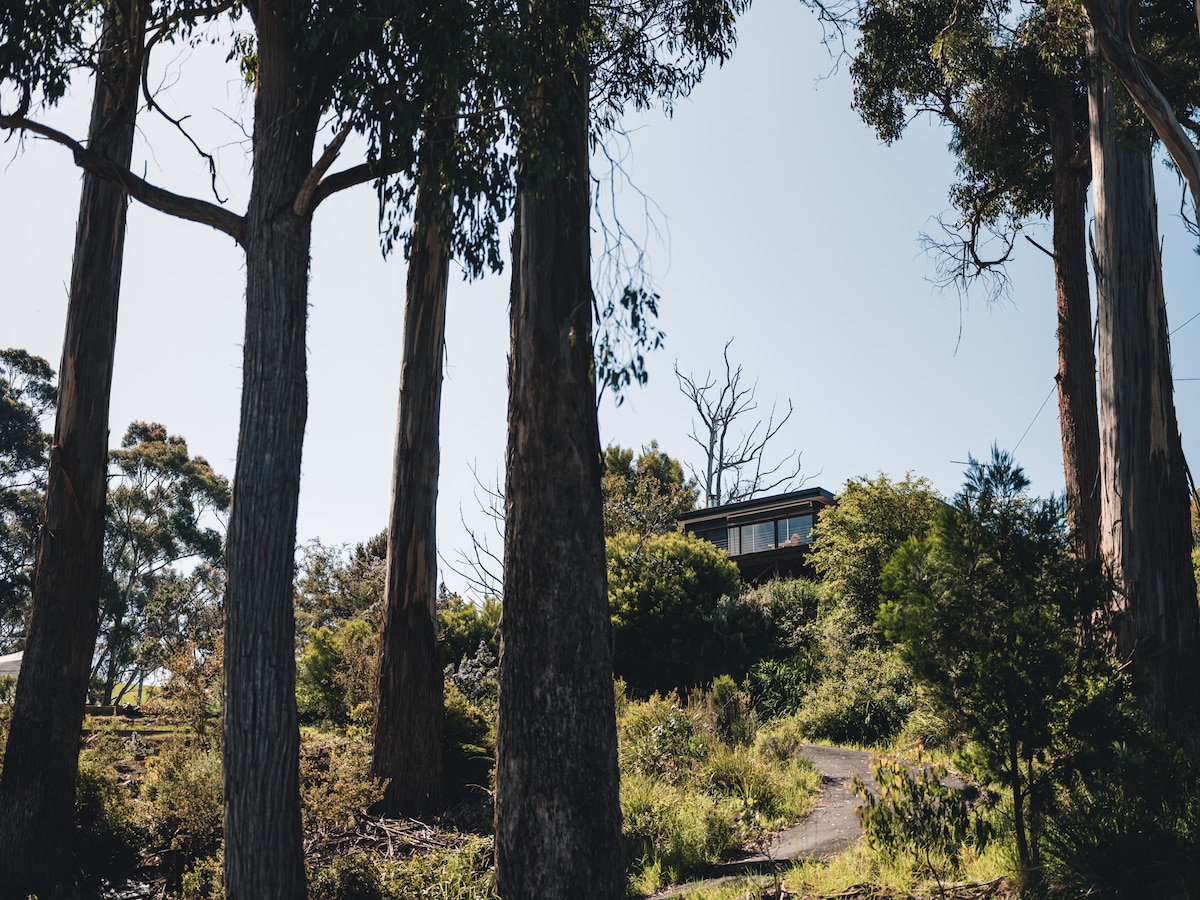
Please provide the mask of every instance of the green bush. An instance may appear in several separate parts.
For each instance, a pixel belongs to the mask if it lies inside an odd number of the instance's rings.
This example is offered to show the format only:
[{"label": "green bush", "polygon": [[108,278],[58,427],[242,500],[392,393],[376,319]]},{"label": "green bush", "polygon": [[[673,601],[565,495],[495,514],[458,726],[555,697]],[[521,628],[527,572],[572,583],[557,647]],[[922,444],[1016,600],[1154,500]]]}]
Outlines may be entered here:
[{"label": "green bush", "polygon": [[754,740],[757,723],[754,711],[748,695],[740,689],[730,676],[722,675],[713,681],[708,700],[714,719],[717,734],[720,739],[733,744],[748,745]]},{"label": "green bush", "polygon": [[224,900],[223,867],[223,850],[218,850],[217,854],[196,861],[184,872],[180,892],[181,900]]},{"label": "green bush", "polygon": [[1049,868],[1056,882],[1081,889],[1097,889],[1107,896],[1200,897],[1200,770],[1181,751],[1148,728],[1126,677],[1110,675],[1090,678],[1083,695],[1073,702],[1065,741],[1054,764],[1053,777],[1058,786],[1049,810],[1045,838]]},{"label": "green bush", "polygon": [[789,715],[798,710],[805,692],[820,675],[808,651],[800,651],[784,659],[768,658],[760,660],[751,667],[747,675],[747,685],[756,710],[764,719],[771,719]]},{"label": "green bush", "polygon": [[480,604],[448,591],[443,587],[437,599],[437,617],[440,651],[443,664],[457,667],[464,658],[474,654],[481,643],[485,645],[493,658],[499,654],[499,622],[501,611],[501,602],[495,597],[487,595]]},{"label": "green bush", "polygon": [[796,718],[810,738],[839,743],[874,745],[885,743],[899,733],[916,702],[908,669],[893,649],[866,647],[852,653],[829,669],[825,677],[811,686],[804,696]]},{"label": "green bush", "polygon": [[736,800],[744,816],[774,818],[779,815],[783,804],[783,788],[770,772],[748,748],[718,746],[704,762],[702,777],[709,793],[718,798],[728,798]]},{"label": "green bush", "polygon": [[138,850],[142,842],[142,835],[137,826],[132,800],[128,789],[116,774],[112,759],[101,759],[94,753],[83,753],[80,759],[76,788],[77,862],[86,879],[117,879],[130,873],[138,864]]},{"label": "green bush", "polygon": [[316,738],[302,739],[300,753],[300,788],[304,824],[307,831],[330,834],[353,830],[366,810],[383,798],[382,782],[371,774],[371,746],[363,741],[348,737],[321,736]]},{"label": "green bush", "polygon": [[802,758],[802,749],[807,740],[802,723],[797,716],[793,716],[777,720],[758,731],[755,740],[755,752],[765,760],[779,764],[786,764]]},{"label": "green bush", "polygon": [[372,702],[377,631],[362,617],[345,620],[333,626],[324,625],[309,632],[305,648],[297,664],[297,707],[301,722],[305,724],[321,724],[341,730],[351,723],[352,712],[363,704]]},{"label": "green bush", "polygon": [[309,900],[385,900],[386,896],[378,867],[370,855],[359,853],[334,859],[329,865],[312,874],[309,880]]},{"label": "green bush", "polygon": [[924,765],[919,747],[916,759],[912,764],[895,757],[884,755],[872,757],[871,772],[879,793],[869,790],[858,776],[853,777],[852,790],[863,804],[854,811],[869,845],[893,858],[899,855],[907,855],[940,884],[946,876],[958,871],[961,849],[969,834],[969,815],[968,804],[962,792],[942,784],[947,772],[944,767]]},{"label": "green bush", "polygon": [[643,703],[630,703],[618,725],[620,767],[622,772],[648,776],[670,784],[690,778],[697,763],[708,755],[712,740],[704,731],[701,716],[697,710],[682,705],[673,691],[663,698],[656,694]]},{"label": "green bush", "polygon": [[445,684],[444,705],[445,718],[443,731],[445,768],[445,782],[448,795],[452,798],[461,795],[471,786],[490,787],[493,776],[495,749],[495,729],[490,707],[486,710],[463,695],[452,681]]},{"label": "green bush", "polygon": [[149,758],[138,801],[138,817],[148,835],[150,846],[159,857],[169,890],[179,890],[186,872],[199,860],[212,856],[220,850],[223,837],[223,787],[220,753],[214,749],[206,750],[183,743],[169,744],[156,756]]},{"label": "green bush", "polygon": [[705,540],[679,532],[660,534],[620,533],[606,540],[609,598],[613,630],[614,673],[625,680],[632,695],[640,697],[670,690],[685,692],[727,671],[740,678],[762,651],[761,636],[766,632],[763,610],[740,602],[741,582],[738,570],[724,552]]}]

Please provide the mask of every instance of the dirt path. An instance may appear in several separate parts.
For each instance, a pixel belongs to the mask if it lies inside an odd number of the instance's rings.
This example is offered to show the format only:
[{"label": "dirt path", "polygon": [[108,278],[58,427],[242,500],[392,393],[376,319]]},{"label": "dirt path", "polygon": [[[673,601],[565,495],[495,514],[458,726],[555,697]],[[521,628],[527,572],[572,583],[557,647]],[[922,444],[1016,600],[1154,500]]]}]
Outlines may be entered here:
[{"label": "dirt path", "polygon": [[828,858],[856,841],[861,832],[853,810],[859,803],[849,789],[850,778],[856,775],[869,782],[870,753],[861,751],[804,744],[802,752],[813,764],[823,778],[818,803],[803,821],[777,834],[765,852],[743,856],[711,867],[699,880],[676,886],[654,895],[653,900],[678,896],[701,887],[712,887],[742,876],[768,873],[774,863],[803,858]]}]

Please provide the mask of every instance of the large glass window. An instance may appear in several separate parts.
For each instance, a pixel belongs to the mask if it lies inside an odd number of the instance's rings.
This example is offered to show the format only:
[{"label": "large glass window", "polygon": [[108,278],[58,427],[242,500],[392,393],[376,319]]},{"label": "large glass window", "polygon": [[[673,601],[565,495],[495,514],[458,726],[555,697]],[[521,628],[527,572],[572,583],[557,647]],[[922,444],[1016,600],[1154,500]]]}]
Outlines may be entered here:
[{"label": "large glass window", "polygon": [[721,549],[727,549],[728,542],[727,528],[719,528],[717,529],[710,529],[696,532],[697,536],[703,538]]},{"label": "large glass window", "polygon": [[775,545],[775,537],[774,522],[765,522],[741,526],[741,552],[745,554],[760,552],[766,550],[773,549]]},{"label": "large glass window", "polygon": [[741,530],[739,526],[733,526],[728,528],[728,541],[727,552],[729,556],[733,556],[740,555],[742,551],[741,546]]},{"label": "large glass window", "polygon": [[778,543],[779,547],[790,546],[795,546],[811,543],[811,534],[814,516],[810,514],[778,520]]}]

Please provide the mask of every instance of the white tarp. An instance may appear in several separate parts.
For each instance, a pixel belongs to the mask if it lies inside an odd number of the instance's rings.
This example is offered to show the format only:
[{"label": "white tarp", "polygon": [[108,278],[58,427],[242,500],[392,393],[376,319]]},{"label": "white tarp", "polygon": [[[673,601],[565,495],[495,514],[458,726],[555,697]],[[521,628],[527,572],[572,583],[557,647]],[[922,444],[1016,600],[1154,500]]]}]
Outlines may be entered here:
[{"label": "white tarp", "polygon": [[17,675],[19,671],[23,654],[21,651],[16,653],[0,656],[0,675]]}]

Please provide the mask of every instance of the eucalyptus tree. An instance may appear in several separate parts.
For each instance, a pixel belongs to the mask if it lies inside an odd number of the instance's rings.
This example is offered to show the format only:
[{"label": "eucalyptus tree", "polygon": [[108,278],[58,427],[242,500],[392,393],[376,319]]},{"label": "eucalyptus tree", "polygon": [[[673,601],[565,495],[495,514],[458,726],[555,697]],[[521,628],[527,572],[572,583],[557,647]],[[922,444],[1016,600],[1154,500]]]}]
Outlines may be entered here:
[{"label": "eucalyptus tree", "polygon": [[[223,557],[223,515],[230,505],[230,484],[202,457],[190,455],[185,438],[168,434],[162,424],[135,422],[128,427],[119,448],[109,454],[114,470],[109,492],[100,616],[100,635],[93,664],[93,678],[102,678],[102,703],[118,703],[130,686],[158,668],[182,640],[191,595],[188,575],[177,570],[177,563],[193,560],[197,568],[220,565]],[[115,691],[119,679],[124,683],[119,694]]]},{"label": "eucalyptus tree", "polygon": [[[88,173],[84,176],[68,297],[67,322],[58,388],[57,411],[32,588],[32,605],[0,787],[0,895],[21,897],[37,891],[48,895],[73,883],[74,790],[86,690],[97,625],[96,598],[99,593],[104,532],[109,399],[114,356],[127,201],[122,189]],[[51,105],[65,93],[74,51],[90,32],[84,3],[55,6],[48,4],[6,4],[0,18],[0,81],[18,97],[15,110],[0,110],[0,127],[17,128],[37,106]],[[99,38],[92,57],[95,82],[87,152],[108,165],[127,169],[132,153],[147,6],[140,0],[113,0],[99,5]]]},{"label": "eucalyptus tree", "polygon": [[1151,724],[1181,745],[1193,757],[1200,756],[1200,619],[1191,551],[1189,476],[1175,413],[1166,308],[1163,287],[1150,136],[1143,123],[1129,117],[1130,103],[1100,60],[1096,59],[1089,93],[1094,177],[1095,241],[1100,359],[1102,516],[1101,545],[1114,582],[1115,649],[1122,666],[1131,666],[1143,685],[1141,701]]},{"label": "eucalyptus tree", "polygon": [[[452,259],[460,262],[469,277],[500,267],[498,232],[512,200],[511,157],[502,148],[507,122],[498,91],[508,37],[503,4],[460,0],[442,7],[436,53],[416,54],[417,80],[426,90],[416,154],[416,177],[391,178],[379,188],[388,201],[385,248],[397,240],[408,203],[396,200],[415,190],[411,228],[404,243],[408,259],[400,385],[387,546],[387,578],[376,673],[372,769],[387,785],[380,808],[390,815],[418,815],[435,810],[441,797],[443,762],[443,672],[438,648],[437,603],[436,507],[439,469],[439,433],[448,282]],[[381,148],[395,140],[412,140],[415,129],[385,96],[371,123],[372,138]]]},{"label": "eucalyptus tree", "polygon": [[[510,143],[507,130],[522,102],[520,66],[530,50],[520,19],[530,11],[507,3],[466,2],[455,5],[456,32],[440,38],[454,61],[430,73],[417,76],[431,84],[429,109],[421,130],[418,181],[390,182],[384,190],[393,210],[406,208],[394,198],[415,188],[414,225],[407,242],[409,262],[402,369],[389,533],[388,585],[377,675],[373,765],[376,775],[390,779],[383,807],[391,812],[416,813],[434,806],[439,786],[442,675],[436,645],[436,552],[434,543],[441,380],[447,272],[452,257],[471,275],[500,267],[497,239],[498,225],[513,205],[513,157],[500,149]],[[709,59],[721,56],[723,38],[702,21],[706,14],[719,22],[725,6],[677,2],[598,5],[592,13],[588,64],[593,75],[587,104],[593,141],[617,127],[620,109],[629,102],[642,109],[658,101],[667,106],[695,85]],[[606,306],[591,301],[586,314],[611,322],[619,309],[629,316],[634,357],[627,366],[614,342],[604,343],[596,355],[595,377],[616,390],[645,375],[640,350],[657,342],[645,323],[654,314],[657,297],[630,286]],[[398,131],[386,107],[376,117],[381,148]],[[393,217],[385,236],[389,242],[399,238],[399,224]]]},{"label": "eucalyptus tree", "polygon": [[[243,216],[208,201],[179,195],[152,184],[68,136],[21,115],[3,124],[41,134],[70,148],[80,166],[118,184],[133,197],[161,211],[216,228],[236,240],[246,253],[246,326],[236,491],[228,530],[225,650],[225,884],[228,897],[303,897],[305,892],[298,785],[298,736],[294,690],[292,578],[301,451],[307,404],[305,337],[311,221],[317,206],[332,193],[412,165],[411,147],[396,141],[387,154],[331,173],[347,137],[366,120],[359,100],[370,93],[389,92],[399,106],[419,110],[425,106],[411,96],[410,34],[429,34],[430,21],[442,21],[440,6],[393,2],[313,4],[297,0],[249,0],[242,4],[254,31],[236,47],[254,86],[254,165],[247,211]],[[334,136],[319,154],[315,153],[322,122],[331,111],[337,124]]]},{"label": "eucalyptus tree", "polygon": [[[590,277],[589,122],[616,122],[626,105],[648,106],[660,95],[659,85],[691,86],[710,60],[723,60],[732,49],[735,16],[744,3],[699,2],[593,5],[587,0],[531,0],[516,7],[520,55],[509,101],[517,133],[516,207],[512,244],[508,424],[505,495],[504,602],[501,623],[495,817],[497,888],[504,898],[624,896],[609,614],[607,604],[592,325],[594,298]],[[686,62],[678,71],[659,60]]]},{"label": "eucalyptus tree", "polygon": [[53,411],[55,400],[54,372],[46,360],[15,348],[0,351],[0,654],[22,649],[39,516],[43,502],[50,436],[42,430],[42,420]]},{"label": "eucalyptus tree", "polygon": [[861,37],[850,69],[855,82],[854,107],[886,142],[896,141],[916,113],[931,113],[951,125],[951,147],[959,159],[959,181],[950,188],[950,199],[960,218],[939,248],[947,271],[965,283],[992,277],[1003,288],[1002,268],[1015,250],[1015,239],[1027,221],[1050,216],[1058,318],[1058,371],[1056,377],[1067,502],[1075,550],[1082,558],[1099,558],[1099,433],[1085,218],[1090,177],[1083,22],[1077,7],[1055,0],[1023,6],[1018,17],[1008,7],[978,0],[965,5],[947,0],[925,0],[911,5],[870,0],[860,10]]}]

